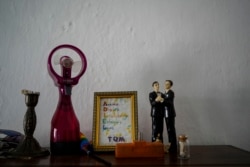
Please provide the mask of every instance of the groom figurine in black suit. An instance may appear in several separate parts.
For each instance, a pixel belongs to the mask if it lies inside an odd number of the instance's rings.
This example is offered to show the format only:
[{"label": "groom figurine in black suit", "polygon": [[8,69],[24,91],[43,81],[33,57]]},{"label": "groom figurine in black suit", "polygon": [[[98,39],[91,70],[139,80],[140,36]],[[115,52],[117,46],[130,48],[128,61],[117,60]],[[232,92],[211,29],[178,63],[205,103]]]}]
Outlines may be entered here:
[{"label": "groom figurine in black suit", "polygon": [[151,109],[152,127],[152,142],[159,141],[163,142],[163,136],[162,138],[163,130],[163,125],[165,112],[164,99],[164,94],[159,91],[159,85],[158,81],[155,81],[152,83],[153,91],[149,93],[149,100],[151,105]]},{"label": "groom figurine in black suit", "polygon": [[175,124],[175,120],[176,114],[174,104],[174,99],[175,95],[173,90],[171,90],[172,85],[173,87],[173,82],[170,80],[166,80],[165,83],[164,103],[165,109],[165,119],[167,130],[169,142],[171,143],[169,150],[170,153],[176,153],[177,151],[177,142],[176,135]]}]

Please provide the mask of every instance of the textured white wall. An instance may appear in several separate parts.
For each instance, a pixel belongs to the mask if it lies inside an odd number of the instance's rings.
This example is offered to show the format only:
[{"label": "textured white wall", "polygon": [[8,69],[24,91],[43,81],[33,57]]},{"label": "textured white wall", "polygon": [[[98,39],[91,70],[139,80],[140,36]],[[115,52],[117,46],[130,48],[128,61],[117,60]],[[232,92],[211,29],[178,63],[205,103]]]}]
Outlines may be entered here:
[{"label": "textured white wall", "polygon": [[26,108],[21,90],[25,88],[42,93],[36,108],[37,118],[37,126],[34,136],[44,147],[49,145],[50,122],[58,101],[58,91],[47,71],[47,60],[49,52],[57,45],[67,43],[77,46],[85,53],[88,60],[88,68],[78,85],[74,87],[72,99],[75,110],[81,125],[81,130],[91,139],[92,133],[93,99],[94,92],[101,91],[125,91],[134,90],[138,91],[138,103],[139,129],[144,133],[144,139],[150,141],[151,131],[150,105],[147,94],[151,91],[151,83],[157,79],[163,87],[164,79],[173,79],[176,96],[175,102],[177,113],[176,123],[177,133],[186,133],[189,137],[192,144],[230,144],[250,151],[249,110],[250,106],[250,78],[247,74],[250,70],[250,1],[246,0],[150,0],[93,0],[0,0],[0,112],[0,128],[17,130],[23,132],[22,123]]}]

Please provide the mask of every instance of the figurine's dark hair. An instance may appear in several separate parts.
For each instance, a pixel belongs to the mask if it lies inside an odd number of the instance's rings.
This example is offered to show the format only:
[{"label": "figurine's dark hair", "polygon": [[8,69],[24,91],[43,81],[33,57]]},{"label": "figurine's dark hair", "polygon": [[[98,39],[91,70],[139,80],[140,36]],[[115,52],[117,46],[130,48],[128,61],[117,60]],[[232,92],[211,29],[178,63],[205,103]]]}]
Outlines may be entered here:
[{"label": "figurine's dark hair", "polygon": [[166,80],[166,82],[169,82],[172,87],[173,85],[173,81],[171,80]]},{"label": "figurine's dark hair", "polygon": [[152,88],[154,85],[154,84],[158,83],[159,85],[159,82],[158,81],[154,81],[152,84]]}]

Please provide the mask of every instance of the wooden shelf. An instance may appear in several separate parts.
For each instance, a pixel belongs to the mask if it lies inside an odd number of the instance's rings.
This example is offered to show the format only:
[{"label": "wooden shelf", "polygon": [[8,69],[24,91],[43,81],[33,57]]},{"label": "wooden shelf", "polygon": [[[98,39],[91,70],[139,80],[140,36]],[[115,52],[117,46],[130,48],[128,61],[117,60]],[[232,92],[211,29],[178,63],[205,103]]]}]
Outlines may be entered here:
[{"label": "wooden shelf", "polygon": [[[163,166],[190,166],[188,167],[197,166],[201,167],[204,166],[209,167],[230,166],[228,167],[250,166],[250,152],[231,146],[227,145],[214,145],[210,146],[190,146],[190,151],[191,157],[187,160],[180,160],[176,155],[172,154],[165,154],[163,158],[124,158],[120,159],[115,157],[115,153],[104,153],[106,152],[98,153],[97,155],[114,166],[158,166],[156,167]],[[103,163],[93,158],[86,155],[69,155],[65,156],[51,156],[29,159],[30,160],[16,159],[7,159],[3,157],[0,158],[0,166],[2,167],[13,166],[18,167],[23,166],[27,167],[32,166],[59,166],[57,167],[72,166],[76,167],[79,166],[106,166]]]}]

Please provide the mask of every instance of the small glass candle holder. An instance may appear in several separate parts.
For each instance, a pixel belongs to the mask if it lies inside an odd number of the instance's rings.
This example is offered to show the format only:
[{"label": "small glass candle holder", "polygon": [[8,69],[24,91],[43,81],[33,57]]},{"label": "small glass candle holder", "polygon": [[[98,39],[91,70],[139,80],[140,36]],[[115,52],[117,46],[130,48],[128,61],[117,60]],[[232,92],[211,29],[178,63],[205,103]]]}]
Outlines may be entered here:
[{"label": "small glass candle holder", "polygon": [[189,159],[190,157],[190,148],[189,141],[187,135],[180,135],[178,138],[178,158],[181,159]]}]

